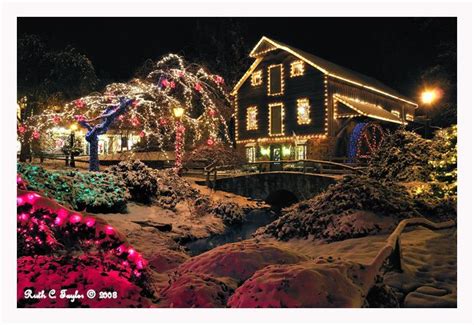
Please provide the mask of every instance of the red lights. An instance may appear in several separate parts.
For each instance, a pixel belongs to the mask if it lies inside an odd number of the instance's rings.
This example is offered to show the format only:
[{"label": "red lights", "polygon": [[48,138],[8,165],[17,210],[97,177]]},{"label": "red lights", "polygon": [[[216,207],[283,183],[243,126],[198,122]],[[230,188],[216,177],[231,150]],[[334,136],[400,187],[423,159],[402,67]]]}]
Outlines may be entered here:
[{"label": "red lights", "polygon": [[196,83],[194,88],[195,88],[196,91],[201,92],[203,89],[204,88],[200,85],[202,84]]},{"label": "red lights", "polygon": [[[42,197],[34,192],[23,191],[19,189],[17,197],[18,210],[17,217],[17,226],[19,245],[22,250],[22,254],[29,256],[56,254],[67,245],[74,249],[77,245],[79,250],[92,255],[97,254],[97,250],[91,250],[92,246],[100,247],[99,252],[108,258],[112,255],[119,259],[119,264],[133,281],[139,281],[146,274],[142,272],[146,267],[147,263],[135,249],[124,242],[120,234],[110,225],[105,225],[92,216],[84,216],[78,212],[71,211],[59,205],[53,200]],[[21,181],[21,177],[17,177],[17,181]],[[70,242],[76,240],[77,244]]]},{"label": "red lights", "polygon": [[81,222],[82,218],[82,216],[77,214],[73,214],[69,219],[69,221],[73,224],[75,224]]},{"label": "red lights", "polygon": [[105,228],[105,233],[110,236],[110,235],[114,235],[115,233],[115,231],[113,227],[109,225],[108,224]]},{"label": "red lights", "polygon": [[94,226],[96,222],[94,218],[90,217],[88,217],[85,219],[85,223],[88,227],[92,227]]}]

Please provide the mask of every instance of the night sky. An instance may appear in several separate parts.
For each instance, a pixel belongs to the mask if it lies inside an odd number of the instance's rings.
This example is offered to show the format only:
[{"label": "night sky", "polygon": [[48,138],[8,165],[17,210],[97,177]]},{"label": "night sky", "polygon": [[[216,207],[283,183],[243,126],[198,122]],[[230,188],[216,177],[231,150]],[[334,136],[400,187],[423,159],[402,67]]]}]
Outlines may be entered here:
[{"label": "night sky", "polygon": [[[456,42],[456,18],[283,18],[233,18],[238,23],[248,53],[263,35],[290,45],[356,71],[378,79],[408,96],[415,96],[419,74],[427,68],[436,64],[440,45],[447,42]],[[170,52],[175,52],[189,56],[195,52],[196,40],[196,23],[200,24],[211,30],[222,28],[218,21],[226,18],[49,18],[18,18],[18,34],[20,38],[24,33],[39,35],[50,49],[61,49],[68,45],[72,45],[90,58],[96,69],[99,78],[114,81],[124,81],[131,78],[136,69],[147,59],[155,59]]]}]

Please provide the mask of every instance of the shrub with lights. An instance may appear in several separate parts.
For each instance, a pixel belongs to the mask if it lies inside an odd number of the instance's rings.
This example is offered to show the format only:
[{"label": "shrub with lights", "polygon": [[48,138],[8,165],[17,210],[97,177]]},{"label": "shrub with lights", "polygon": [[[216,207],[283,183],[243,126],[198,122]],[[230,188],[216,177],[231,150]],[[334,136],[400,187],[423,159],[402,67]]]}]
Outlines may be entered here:
[{"label": "shrub with lights", "polygon": [[[146,269],[147,262],[134,248],[127,243],[122,235],[117,232],[114,228],[95,216],[69,210],[50,199],[42,197],[37,193],[24,190],[28,185],[19,175],[17,181],[19,190],[17,196],[17,235],[19,266],[24,257],[33,256],[39,257],[43,256],[52,262],[72,266],[80,264],[83,258],[88,259],[94,259],[98,265],[94,268],[106,266],[106,269],[118,272],[116,275],[137,285],[149,295],[152,293]],[[18,287],[19,292],[26,288],[19,288],[22,282],[35,282],[32,277],[22,273],[23,270],[19,269],[19,273],[22,277]],[[38,290],[44,289],[41,283],[36,283]],[[40,275],[43,270],[36,268],[35,272]],[[59,282],[54,285],[61,285]]]},{"label": "shrub with lights", "polygon": [[18,163],[17,168],[19,174],[27,183],[28,189],[42,193],[47,196],[56,200],[61,204],[68,206],[76,210],[86,210],[90,212],[120,212],[126,209],[126,205],[128,197],[127,190],[121,178],[119,178],[111,174],[86,172],[80,172],[75,170],[67,171],[53,171],[47,170],[40,166]]},{"label": "shrub with lights", "polygon": [[432,191],[437,197],[456,200],[457,196],[457,125],[452,125],[454,126],[437,131],[433,140],[435,151],[435,158],[429,161],[432,171],[430,175],[430,179],[432,182]]},{"label": "shrub with lights", "polygon": [[204,141],[213,143],[223,141],[230,142],[226,120],[231,116],[230,102],[223,78],[209,72],[203,66],[187,63],[180,55],[170,54],[156,62],[145,79],[134,79],[129,82],[109,84],[102,93],[96,93],[77,99],[58,110],[46,109],[42,114],[32,116],[18,127],[18,137],[31,136],[33,141],[39,140],[50,129],[56,126],[67,126],[76,122],[87,128],[86,137],[98,127],[97,135],[104,133],[110,127],[116,130],[134,132],[141,137],[145,143],[149,142],[162,148],[175,142],[178,166],[185,145],[192,145]]}]

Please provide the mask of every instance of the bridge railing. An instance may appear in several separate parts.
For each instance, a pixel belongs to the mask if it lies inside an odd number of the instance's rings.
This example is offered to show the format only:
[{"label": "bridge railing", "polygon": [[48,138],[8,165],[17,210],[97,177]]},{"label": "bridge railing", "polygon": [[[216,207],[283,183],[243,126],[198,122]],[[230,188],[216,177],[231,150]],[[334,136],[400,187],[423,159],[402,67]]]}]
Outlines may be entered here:
[{"label": "bridge railing", "polygon": [[215,187],[215,183],[219,175],[225,176],[260,173],[267,172],[276,172],[280,171],[285,172],[296,172],[306,174],[325,174],[336,175],[359,174],[364,174],[363,169],[332,161],[304,159],[306,160],[295,160],[263,161],[249,162],[237,167],[234,165],[224,165],[220,166],[215,164],[211,164],[205,167],[204,171],[206,175],[206,184],[210,187]]}]

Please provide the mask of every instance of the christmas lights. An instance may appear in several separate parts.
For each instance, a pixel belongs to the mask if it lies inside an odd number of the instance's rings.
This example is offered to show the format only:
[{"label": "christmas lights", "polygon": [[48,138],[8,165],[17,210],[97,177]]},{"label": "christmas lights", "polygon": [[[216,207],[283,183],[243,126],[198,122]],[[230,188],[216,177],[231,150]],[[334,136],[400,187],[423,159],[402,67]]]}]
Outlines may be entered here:
[{"label": "christmas lights", "polygon": [[226,121],[231,117],[230,100],[222,77],[207,72],[205,68],[196,64],[187,64],[182,57],[174,54],[168,54],[155,63],[153,69],[145,79],[133,79],[126,83],[115,83],[107,85],[103,93],[95,93],[78,99],[66,104],[59,112],[48,108],[41,114],[30,117],[26,120],[24,133],[19,128],[18,133],[20,137],[28,134],[27,130],[36,131],[47,130],[59,124],[66,126],[73,122],[80,121],[90,122],[98,118],[103,110],[109,107],[118,105],[120,96],[131,99],[133,104],[128,108],[126,113],[119,115],[111,128],[117,132],[124,132],[135,131],[137,136],[141,135],[144,145],[156,145],[164,152],[163,148],[174,140],[176,132],[174,123],[161,123],[174,120],[173,109],[177,106],[181,106],[186,110],[182,120],[183,125],[192,133],[194,137],[189,137],[190,145],[212,138],[220,142],[231,142]]},{"label": "christmas lights", "polygon": [[247,126],[246,129],[249,130],[257,130],[258,128],[258,122],[257,117],[258,111],[256,106],[252,106],[247,108],[246,121]]},{"label": "christmas lights", "polygon": [[265,147],[261,146],[260,149],[260,155],[263,156],[268,156],[269,158],[270,154],[270,147]]},{"label": "christmas lights", "polygon": [[[382,106],[367,102],[360,100],[356,98],[350,98],[337,94],[333,94],[334,101],[338,101],[357,112],[359,114],[384,121],[387,121],[400,124],[406,124],[406,122],[401,121],[396,115],[391,112],[386,111]],[[365,105],[370,105],[374,108],[380,111],[380,115],[376,115],[362,111],[356,106],[349,103],[348,100]],[[393,118],[388,116],[393,115]]]},{"label": "christmas lights", "polygon": [[396,116],[399,117],[400,117],[400,112],[397,110],[391,110],[391,113]]},{"label": "christmas lights", "polygon": [[248,139],[235,141],[239,144],[243,144],[255,142],[260,143],[277,143],[285,141],[293,141],[297,140],[314,139],[323,139],[327,138],[327,134],[315,133],[314,134],[310,134],[294,136],[277,136],[269,138],[264,138]]},{"label": "christmas lights", "polygon": [[291,78],[303,75],[305,70],[304,65],[304,61],[300,60],[299,60],[291,63],[290,68],[290,76]]},{"label": "christmas lights", "polygon": [[329,135],[329,129],[328,125],[329,115],[329,107],[328,84],[328,78],[326,74],[324,76],[324,108],[325,112],[324,129],[324,133],[327,135]]},{"label": "christmas lights", "polygon": [[256,159],[256,149],[255,145],[253,145],[245,148],[247,162],[254,163]]},{"label": "christmas lights", "polygon": [[301,99],[297,99],[297,123],[300,125],[310,124],[311,123],[310,112],[310,108],[309,99],[307,98],[303,98]]},{"label": "christmas lights", "polygon": [[[283,50],[293,55],[301,60],[317,69],[326,75],[361,87],[378,93],[407,103],[417,108],[418,104],[400,97],[393,94],[388,93],[379,89],[375,87],[358,82],[351,79],[346,78],[339,75],[331,72],[317,64],[297,51],[285,45],[272,40],[265,36],[263,36],[250,53],[250,57],[261,59],[263,55],[269,52],[274,50],[279,49]],[[264,44],[266,46],[265,50],[257,52],[257,48],[263,47]],[[234,88],[233,93],[237,91],[240,85],[238,85]]]},{"label": "christmas lights", "polygon": [[[123,237],[115,231],[113,227],[93,216],[85,216],[81,213],[69,210],[50,199],[45,198],[34,192],[19,190],[17,192],[17,202],[21,202],[17,208],[17,215],[18,251],[20,256],[47,255],[55,254],[58,250],[71,249],[78,249],[85,253],[98,252],[104,257],[111,257],[120,261],[128,261],[123,270],[125,275],[138,284],[143,282],[147,275],[146,267],[147,263],[144,258],[129,245],[125,241]],[[17,185],[21,186],[22,179],[17,176]]]},{"label": "christmas lights", "polygon": [[[268,132],[270,136],[275,136],[284,135],[285,133],[284,117],[285,115],[284,105],[281,101],[276,103],[272,103],[267,106],[269,107],[268,114],[268,128],[269,126]],[[279,128],[280,132],[274,133],[272,133],[272,112],[274,107],[280,107],[280,124]]]},{"label": "christmas lights", "polygon": [[262,70],[259,70],[253,73],[252,72],[251,79],[251,85],[254,86],[258,86],[262,84],[263,83],[263,79]]},{"label": "christmas lights", "polygon": [[[269,66],[267,72],[268,70],[267,90],[267,95],[272,96],[278,96],[283,94],[284,92],[285,87],[284,70],[283,64],[275,64]],[[279,69],[280,71],[279,76],[280,74],[280,87],[279,91],[273,92],[272,93],[271,84],[271,71],[275,69]]]}]

